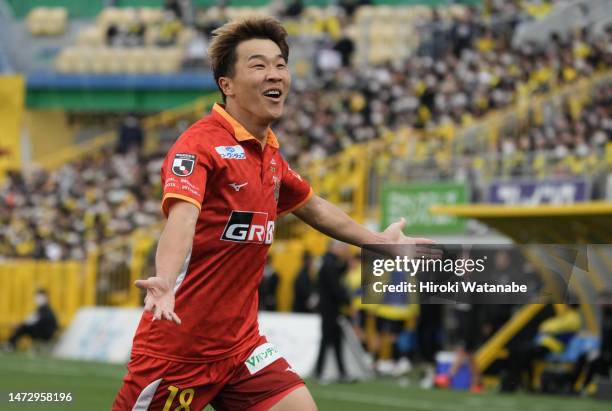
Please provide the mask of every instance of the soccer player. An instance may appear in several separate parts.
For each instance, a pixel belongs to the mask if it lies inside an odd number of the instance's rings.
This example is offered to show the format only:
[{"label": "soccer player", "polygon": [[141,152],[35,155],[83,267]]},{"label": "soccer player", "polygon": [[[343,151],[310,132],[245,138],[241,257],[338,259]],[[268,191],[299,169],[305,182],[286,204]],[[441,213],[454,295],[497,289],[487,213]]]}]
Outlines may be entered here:
[{"label": "soccer player", "polygon": [[162,167],[163,200],[161,206],[168,219],[160,237],[156,257],[156,276],[136,282],[136,286],[146,291],[145,310],[135,336],[127,374],[113,405],[113,410],[201,410],[209,403],[217,410],[242,410],[307,411],[316,410],[316,406],[304,383],[271,343],[259,334],[257,318],[257,291],[277,217],[290,212],[320,231],[341,241],[356,245],[379,243],[412,244],[429,242],[424,239],[414,239],[402,235],[403,220],[391,225],[382,233],[372,232],[354,221],[340,209],[314,194],[306,181],[289,167],[280,153],[278,140],[270,128],[271,123],[281,117],[290,85],[290,76],[287,65],[289,51],[284,27],[273,18],[252,18],[226,24],[215,31],[209,53],[215,80],[223,96],[224,104],[215,104],[211,113],[191,126],[171,148]]}]

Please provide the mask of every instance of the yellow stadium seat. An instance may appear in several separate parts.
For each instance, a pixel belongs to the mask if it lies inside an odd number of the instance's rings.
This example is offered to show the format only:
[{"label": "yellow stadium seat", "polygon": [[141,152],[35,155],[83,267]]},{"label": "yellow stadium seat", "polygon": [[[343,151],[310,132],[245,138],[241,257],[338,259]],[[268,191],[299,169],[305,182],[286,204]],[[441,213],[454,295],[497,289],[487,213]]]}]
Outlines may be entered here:
[{"label": "yellow stadium seat", "polygon": [[78,45],[82,45],[99,46],[104,45],[105,41],[105,34],[99,26],[90,26],[81,31],[77,36],[76,43]]},{"label": "yellow stadium seat", "polygon": [[168,73],[175,72],[179,70],[181,65],[183,55],[182,51],[178,48],[173,48],[169,49],[163,49],[161,54],[161,58],[158,65],[160,73]]},{"label": "yellow stadium seat", "polygon": [[155,26],[149,26],[145,32],[145,45],[149,46],[153,46],[159,36],[159,26],[153,25]]},{"label": "yellow stadium seat", "polygon": [[110,73],[121,73],[125,72],[125,62],[127,58],[128,53],[127,49],[123,48],[109,48],[109,52],[108,71]]},{"label": "yellow stadium seat", "polygon": [[126,57],[124,67],[125,72],[135,74],[145,72],[148,68],[147,56],[147,52],[142,48],[131,48],[126,51]]},{"label": "yellow stadium seat", "polygon": [[121,8],[121,13],[119,13],[119,24],[124,27],[134,21],[138,18],[138,13],[136,9],[132,7]]},{"label": "yellow stadium seat", "polygon": [[385,5],[381,5],[377,7],[376,6],[376,11],[375,15],[377,19],[386,18],[393,18],[395,9],[395,7]]},{"label": "yellow stadium seat", "polygon": [[[142,49],[141,48],[142,52],[137,52],[137,58],[141,58],[139,64],[141,73],[159,73],[159,59],[158,52],[159,48],[155,47],[146,47]],[[143,53],[140,57],[139,53]]]},{"label": "yellow stadium seat", "polygon": [[267,15],[267,8],[241,7],[228,7],[226,11],[227,11],[227,17],[231,20],[236,20],[251,16],[262,16]]},{"label": "yellow stadium seat", "polygon": [[46,26],[47,20],[46,16],[49,14],[50,9],[46,7],[38,7],[31,10],[28,14],[26,18],[26,25],[29,31],[33,35],[38,36],[46,34]]},{"label": "yellow stadium seat", "polygon": [[93,56],[93,50],[88,46],[84,46],[80,47],[74,47],[75,58],[74,65],[74,72],[81,73],[87,73],[91,72],[91,63]]},{"label": "yellow stadium seat", "polygon": [[113,49],[108,47],[100,47],[96,48],[92,56],[92,71],[95,73],[107,73],[111,72],[112,65],[112,61],[114,56]]},{"label": "yellow stadium seat", "polygon": [[113,7],[105,7],[98,16],[97,21],[100,26],[105,30],[111,23],[116,24],[121,20],[121,9]]},{"label": "yellow stadium seat", "polygon": [[189,28],[185,28],[180,31],[178,35],[177,42],[178,45],[183,47],[187,46],[188,43],[196,37],[196,33],[193,29]]},{"label": "yellow stadium seat", "polygon": [[305,18],[310,18],[314,20],[324,18],[325,14],[324,10],[322,8],[314,6],[309,6],[305,8],[303,14],[302,12],[302,17]]},{"label": "yellow stadium seat", "polygon": [[358,23],[362,21],[370,20],[374,14],[376,9],[376,7],[371,5],[366,5],[359,7],[355,13],[355,19],[356,23]]},{"label": "yellow stadium seat", "polygon": [[55,61],[55,68],[58,72],[63,73],[68,73],[74,71],[75,61],[75,55],[72,49],[66,48],[60,52]]},{"label": "yellow stadium seat", "polygon": [[462,17],[467,15],[467,9],[465,6],[458,4],[454,4],[456,5],[452,5],[448,6],[448,11],[451,16],[456,17]]},{"label": "yellow stadium seat", "polygon": [[153,8],[145,7],[139,9],[139,16],[145,25],[149,26],[157,23],[161,21],[163,17],[163,10],[160,8]]}]

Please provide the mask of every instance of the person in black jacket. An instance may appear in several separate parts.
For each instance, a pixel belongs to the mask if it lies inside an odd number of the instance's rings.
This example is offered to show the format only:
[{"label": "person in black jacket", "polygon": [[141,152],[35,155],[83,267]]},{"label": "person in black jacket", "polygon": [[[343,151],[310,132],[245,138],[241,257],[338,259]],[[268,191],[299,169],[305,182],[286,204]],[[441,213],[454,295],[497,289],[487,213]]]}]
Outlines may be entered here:
[{"label": "person in black jacket", "polygon": [[279,276],[272,264],[272,259],[270,255],[268,255],[266,262],[262,279],[258,289],[259,301],[259,311],[277,311],[277,295],[279,283]]},{"label": "person in black jacket", "polygon": [[347,273],[349,250],[348,245],[334,241],[325,255],[318,275],[319,307],[321,318],[322,335],[319,352],[316,364],[315,374],[317,378],[321,377],[328,346],[333,346],[341,381],[347,379],[342,354],[342,332],[338,320],[341,306],[349,303],[348,292],[341,283],[342,277]]},{"label": "person in black jacket", "polygon": [[598,375],[607,378],[612,377],[612,291],[604,291],[599,297],[601,308],[601,317],[600,334],[601,342],[598,350],[594,354],[589,353],[582,356],[578,359],[573,376],[571,377],[572,385],[575,387],[580,376],[584,371],[585,377],[580,388],[588,394],[592,392],[595,387],[591,387],[593,376]]},{"label": "person in black jacket", "polygon": [[16,328],[9,340],[9,349],[15,350],[19,339],[25,336],[30,336],[33,340],[48,341],[52,338],[56,331],[58,326],[55,314],[49,304],[47,294],[44,289],[37,289],[35,296],[35,301],[37,308],[35,312]]},{"label": "person in black jacket", "polygon": [[312,263],[312,254],[308,251],[304,251],[302,258],[302,264],[294,283],[294,297],[292,311],[298,313],[309,313],[313,312],[314,306],[313,292],[314,285],[311,277]]}]

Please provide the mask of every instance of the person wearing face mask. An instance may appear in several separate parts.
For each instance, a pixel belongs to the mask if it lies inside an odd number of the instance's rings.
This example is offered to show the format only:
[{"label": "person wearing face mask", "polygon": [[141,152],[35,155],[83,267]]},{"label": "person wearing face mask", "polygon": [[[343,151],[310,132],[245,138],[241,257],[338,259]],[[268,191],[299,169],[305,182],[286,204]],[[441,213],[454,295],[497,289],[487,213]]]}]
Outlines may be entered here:
[{"label": "person wearing face mask", "polygon": [[16,349],[18,342],[22,337],[27,336],[37,341],[48,341],[52,339],[58,327],[57,320],[54,312],[49,303],[47,294],[44,289],[37,289],[34,299],[37,309],[21,324],[17,327],[9,339],[8,344],[8,348],[13,351]]}]

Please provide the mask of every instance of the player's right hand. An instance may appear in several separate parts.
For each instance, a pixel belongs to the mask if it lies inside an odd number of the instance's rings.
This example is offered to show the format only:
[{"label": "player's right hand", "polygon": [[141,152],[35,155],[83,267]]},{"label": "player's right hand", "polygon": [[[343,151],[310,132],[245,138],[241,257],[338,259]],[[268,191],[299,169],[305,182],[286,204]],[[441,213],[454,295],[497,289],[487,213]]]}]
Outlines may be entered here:
[{"label": "player's right hand", "polygon": [[154,312],[152,321],[165,319],[180,325],[181,321],[177,314],[174,311],[175,300],[173,287],[169,283],[168,281],[160,277],[149,277],[147,280],[135,280],[135,286],[146,291],[147,293],[144,302],[145,302],[144,311]]}]

